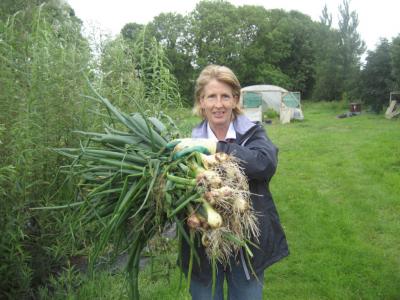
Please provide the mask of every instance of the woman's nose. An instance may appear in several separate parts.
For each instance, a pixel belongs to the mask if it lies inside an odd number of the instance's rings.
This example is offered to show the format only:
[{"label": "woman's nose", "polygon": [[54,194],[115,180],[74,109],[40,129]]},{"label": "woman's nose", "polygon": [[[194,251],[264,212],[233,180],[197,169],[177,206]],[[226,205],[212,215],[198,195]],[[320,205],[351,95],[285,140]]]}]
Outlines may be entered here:
[{"label": "woman's nose", "polygon": [[223,105],[223,97],[222,96],[218,96],[216,99],[216,104],[215,102],[216,105],[221,106]]}]

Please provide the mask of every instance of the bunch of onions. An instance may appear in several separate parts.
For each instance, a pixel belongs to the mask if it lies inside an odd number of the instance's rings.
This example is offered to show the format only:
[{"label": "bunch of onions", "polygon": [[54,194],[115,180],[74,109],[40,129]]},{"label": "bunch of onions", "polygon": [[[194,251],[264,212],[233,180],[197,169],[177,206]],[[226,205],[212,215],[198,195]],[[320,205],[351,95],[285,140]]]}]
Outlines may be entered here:
[{"label": "bunch of onions", "polygon": [[[197,167],[196,172],[196,180],[197,188],[202,190],[200,203],[196,209],[190,209],[187,223],[190,228],[201,235],[201,240],[208,256],[211,261],[215,259],[224,265],[228,264],[231,256],[235,256],[242,247],[246,248],[247,254],[252,255],[246,243],[251,237],[257,241],[260,232],[257,223],[256,217],[250,201],[250,194],[246,178],[239,166],[237,159],[224,153],[217,153],[213,155],[195,154],[195,156],[200,157],[202,167]],[[193,222],[196,218],[201,222]]]},{"label": "bunch of onions", "polygon": [[208,156],[195,152],[178,159],[173,159],[173,149],[167,148],[168,142],[178,137],[171,134],[171,128],[176,129],[168,116],[164,118],[167,122],[138,113],[130,115],[119,110],[106,99],[96,93],[98,100],[105,105],[112,117],[110,124],[118,124],[118,128],[110,125],[105,126],[104,132],[77,132],[88,139],[80,148],[63,148],[55,151],[71,158],[70,172],[81,179],[78,188],[82,201],[75,203],[71,206],[81,206],[85,213],[83,223],[97,222],[102,225],[95,247],[90,259],[92,266],[98,257],[112,244],[116,254],[127,251],[129,255],[127,270],[131,287],[131,299],[139,299],[138,278],[140,255],[147,243],[169,223],[176,223],[178,240],[185,240],[191,247],[191,257],[195,256],[194,238],[201,240],[213,265],[218,261],[224,264],[229,264],[229,258],[243,248],[250,257],[252,255],[248,246],[251,240],[256,241],[259,234],[256,219],[249,198],[248,184],[237,160],[223,153]]}]

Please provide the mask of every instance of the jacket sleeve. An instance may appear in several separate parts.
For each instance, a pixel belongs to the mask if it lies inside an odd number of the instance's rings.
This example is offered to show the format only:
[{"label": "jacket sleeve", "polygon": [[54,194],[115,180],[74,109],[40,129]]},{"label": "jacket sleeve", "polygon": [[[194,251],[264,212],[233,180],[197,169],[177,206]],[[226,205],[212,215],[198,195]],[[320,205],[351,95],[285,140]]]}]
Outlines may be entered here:
[{"label": "jacket sleeve", "polygon": [[224,152],[232,155],[238,158],[242,167],[243,167],[246,175],[249,179],[264,180],[269,181],[275,173],[277,165],[277,158],[278,150],[276,146],[270,141],[262,127],[258,126],[257,127],[254,132],[246,142],[242,145],[220,141],[217,144],[217,152]]}]

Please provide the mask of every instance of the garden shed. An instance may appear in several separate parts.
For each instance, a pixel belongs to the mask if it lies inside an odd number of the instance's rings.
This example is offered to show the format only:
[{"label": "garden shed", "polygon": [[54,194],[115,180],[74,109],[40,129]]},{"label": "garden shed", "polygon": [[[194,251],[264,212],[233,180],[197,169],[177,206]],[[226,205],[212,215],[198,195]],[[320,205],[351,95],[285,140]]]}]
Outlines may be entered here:
[{"label": "garden shed", "polygon": [[247,116],[252,120],[261,122],[263,113],[269,109],[271,109],[279,114],[281,123],[289,123],[292,119],[296,119],[300,120],[304,119],[303,113],[301,109],[300,98],[300,92],[290,92],[281,87],[273,85],[254,85],[242,88],[241,91],[240,102]]}]

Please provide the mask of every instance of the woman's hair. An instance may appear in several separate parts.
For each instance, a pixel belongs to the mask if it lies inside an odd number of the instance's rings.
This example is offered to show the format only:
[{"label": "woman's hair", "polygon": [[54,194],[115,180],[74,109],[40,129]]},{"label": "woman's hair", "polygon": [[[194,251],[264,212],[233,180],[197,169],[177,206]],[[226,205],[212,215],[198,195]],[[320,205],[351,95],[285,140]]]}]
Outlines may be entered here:
[{"label": "woman's hair", "polygon": [[205,115],[200,105],[200,101],[204,91],[205,86],[211,81],[215,79],[220,82],[224,83],[228,85],[232,88],[232,92],[233,96],[237,97],[237,104],[233,110],[234,118],[238,115],[244,113],[240,107],[239,102],[241,86],[236,76],[231,69],[225,66],[213,65],[209,65],[203,69],[196,81],[195,90],[195,101],[193,109],[193,113],[205,119]]}]

